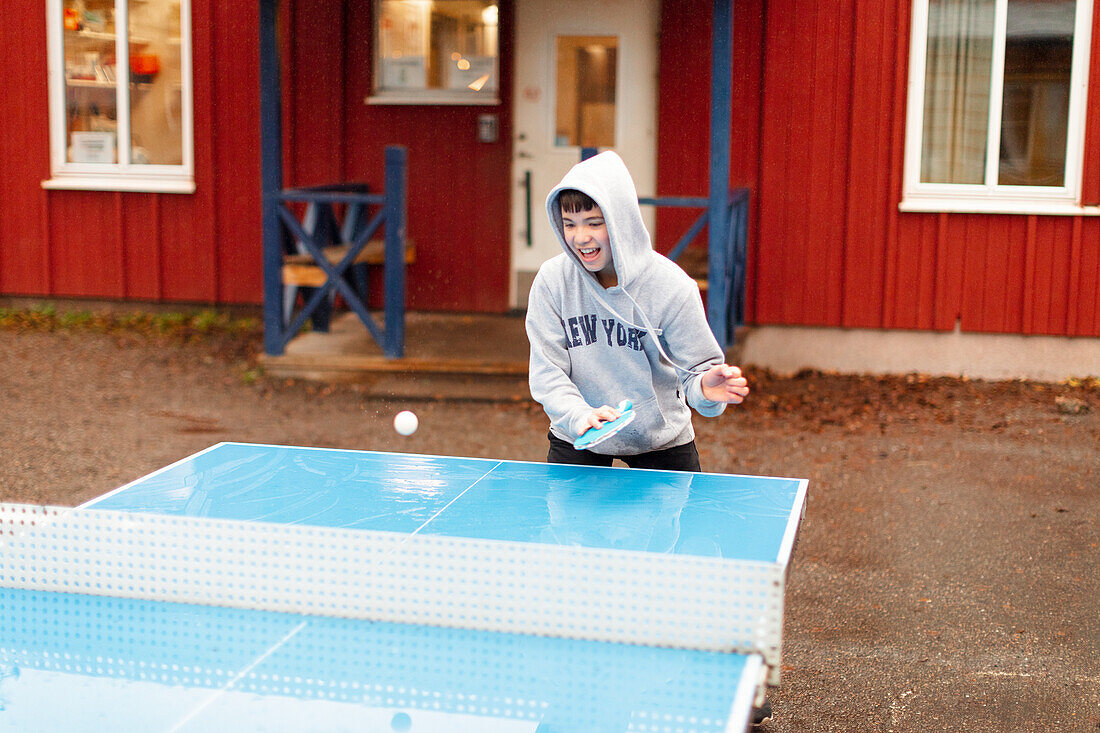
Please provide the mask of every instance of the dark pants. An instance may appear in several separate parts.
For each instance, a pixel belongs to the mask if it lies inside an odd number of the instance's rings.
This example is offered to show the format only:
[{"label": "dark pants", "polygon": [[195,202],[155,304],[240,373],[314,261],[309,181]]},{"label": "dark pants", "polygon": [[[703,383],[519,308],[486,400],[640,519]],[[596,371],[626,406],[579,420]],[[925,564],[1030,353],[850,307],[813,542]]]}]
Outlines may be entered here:
[{"label": "dark pants", "polygon": [[547,459],[548,463],[601,466],[611,466],[614,458],[618,458],[632,468],[641,468],[700,472],[701,468],[697,449],[693,441],[674,447],[635,455],[617,456],[599,454],[588,450],[577,450],[569,443],[558,438],[552,434],[548,434],[550,445]]}]

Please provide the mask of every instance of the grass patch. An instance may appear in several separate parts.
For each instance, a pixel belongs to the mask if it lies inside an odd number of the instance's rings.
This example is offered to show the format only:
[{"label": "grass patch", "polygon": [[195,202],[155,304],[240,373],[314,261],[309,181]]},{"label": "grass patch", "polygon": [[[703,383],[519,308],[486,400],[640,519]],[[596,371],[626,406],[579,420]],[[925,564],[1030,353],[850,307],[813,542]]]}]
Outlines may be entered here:
[{"label": "grass patch", "polygon": [[262,320],[252,317],[235,317],[230,313],[209,309],[188,311],[154,312],[131,311],[119,312],[81,310],[59,310],[51,302],[25,309],[0,308],[0,330],[23,332],[87,331],[110,334],[128,334],[152,337],[166,337],[183,340],[194,340],[209,336],[225,335],[249,338],[262,336]]}]

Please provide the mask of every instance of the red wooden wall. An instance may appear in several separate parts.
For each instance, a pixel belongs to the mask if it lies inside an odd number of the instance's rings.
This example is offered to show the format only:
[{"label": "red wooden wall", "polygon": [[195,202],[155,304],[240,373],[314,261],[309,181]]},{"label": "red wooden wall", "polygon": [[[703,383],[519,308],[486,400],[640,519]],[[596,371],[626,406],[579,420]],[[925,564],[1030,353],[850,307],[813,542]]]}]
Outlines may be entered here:
[{"label": "red wooden wall", "polygon": [[[747,185],[753,194],[747,317],[753,323],[905,329],[961,330],[979,332],[1100,336],[1100,219],[1093,217],[900,213],[909,33],[909,1],[891,3],[739,0],[735,4],[732,185]],[[709,0],[666,1],[662,18],[658,185],[660,194],[703,194],[706,188],[707,107],[695,101],[709,99]],[[1089,110],[1084,188],[1086,204],[1100,200],[1100,106],[1094,101]],[[1097,7],[1090,77],[1094,100],[1100,91],[1100,11]],[[657,238],[668,247],[683,229],[682,215],[660,215]]]},{"label": "red wooden wall", "polygon": [[[285,174],[292,186],[362,180],[381,191],[384,146],[405,145],[408,151],[408,236],[416,245],[416,260],[408,269],[408,306],[415,310],[502,312],[508,308],[510,237],[511,75],[512,3],[500,3],[500,106],[367,105],[363,101],[371,93],[372,29],[369,3],[304,0],[286,0],[294,33],[287,53],[290,69],[285,131],[291,141]],[[485,113],[498,115],[500,134],[497,144],[477,141],[477,117]]]},{"label": "red wooden wall", "polygon": [[[0,292],[19,294],[40,292],[50,284],[50,263],[44,241],[45,222],[43,208],[46,195],[38,183],[48,177],[48,140],[44,91],[47,84],[45,56],[45,4],[25,1],[16,4],[14,17],[9,14],[9,22],[0,23],[0,43],[12,59],[21,59],[18,73],[0,74],[0,119],[4,119],[6,131],[0,138]],[[35,12],[28,12],[33,3]]]},{"label": "red wooden wall", "polygon": [[5,6],[9,19],[0,25],[0,44],[19,61],[20,73],[0,75],[0,118],[6,121],[0,147],[0,294],[15,294],[221,303],[258,302],[261,296],[259,226],[258,114],[255,100],[258,81],[256,9],[208,0],[193,0],[195,160],[196,192],[192,195],[43,190],[40,183],[49,178],[45,3],[40,0],[17,0]]},{"label": "red wooden wall", "polygon": [[[925,329],[1100,336],[1100,218],[899,213],[910,2],[735,0],[732,185],[749,187],[753,194],[748,315],[751,323]],[[0,258],[0,294],[259,304],[261,298],[256,11],[252,5],[193,0],[196,190],[195,195],[44,191],[40,182],[49,178],[44,1],[12,0],[0,30],[0,46],[21,61],[19,74],[0,75]],[[283,0],[288,184],[301,185],[359,180],[381,187],[383,146],[400,143],[409,149],[409,233],[418,246],[409,274],[409,307],[422,310],[501,311],[507,307],[510,197],[512,2],[501,5],[501,106],[366,106],[372,55],[369,4],[343,0]],[[706,194],[711,0],[666,0],[661,10],[658,194]],[[1100,203],[1100,105],[1093,101],[1087,112],[1085,202]],[[666,252],[693,216],[682,212],[662,212],[656,240]],[[500,143],[476,142],[476,117],[485,111],[500,115]],[[1100,13],[1097,7],[1091,64],[1093,99],[1100,90]]]},{"label": "red wooden wall", "polygon": [[[0,39],[25,72],[0,76],[0,116],[7,128],[0,145],[0,294],[220,303],[259,303],[262,299],[260,221],[257,15],[256,5],[193,0],[195,159],[196,192],[190,195],[42,190],[41,181],[49,179],[45,1],[16,0],[0,30]],[[362,102],[370,92],[371,44],[369,4],[342,0],[283,0],[286,172],[289,186],[364,180],[381,191],[384,145],[407,145],[409,156],[408,234],[417,244],[417,258],[408,275],[408,306],[422,310],[504,311],[508,304],[510,231],[511,77],[508,63],[502,63],[500,106],[368,106]],[[500,143],[477,143],[476,124],[479,113],[496,113],[500,119]],[[501,57],[511,58],[511,4],[501,5]]]}]

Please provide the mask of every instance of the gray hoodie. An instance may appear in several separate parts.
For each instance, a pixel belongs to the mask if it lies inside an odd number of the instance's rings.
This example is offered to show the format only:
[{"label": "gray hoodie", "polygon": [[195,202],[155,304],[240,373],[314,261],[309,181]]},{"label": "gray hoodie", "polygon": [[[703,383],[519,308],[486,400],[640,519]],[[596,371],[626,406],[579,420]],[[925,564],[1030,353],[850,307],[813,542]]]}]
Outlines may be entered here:
[{"label": "gray hoodie", "polygon": [[[594,447],[592,451],[607,455],[631,455],[678,446],[695,439],[688,404],[705,416],[717,416],[726,404],[707,400],[701,392],[700,376],[708,367],[723,363],[725,357],[708,326],[697,284],[675,263],[654,251],[641,215],[634,184],[622,159],[610,150],[575,165],[546,198],[547,214],[564,252],[544,262],[532,283],[525,326],[531,346],[529,380],[532,397],[542,405],[551,421],[552,434],[571,443],[586,424],[586,418],[595,408],[630,399],[636,412],[635,420],[618,434]],[[565,242],[558,196],[563,189],[581,190],[596,202],[605,218],[618,285],[604,289]],[[654,342],[654,334],[676,366],[671,365]]]}]

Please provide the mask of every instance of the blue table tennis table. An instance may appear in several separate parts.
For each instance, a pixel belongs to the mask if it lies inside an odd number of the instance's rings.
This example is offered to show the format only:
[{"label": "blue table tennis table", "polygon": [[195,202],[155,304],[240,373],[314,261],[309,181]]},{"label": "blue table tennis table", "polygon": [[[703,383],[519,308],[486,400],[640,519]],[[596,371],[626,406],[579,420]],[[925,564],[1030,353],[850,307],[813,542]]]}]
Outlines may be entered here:
[{"label": "blue table tennis table", "polygon": [[0,504],[0,731],[525,731],[541,733],[743,731],[765,685],[778,683],[784,580],[805,506],[807,481],[798,479],[551,465],[541,463],[232,443],[220,443],[74,509]]}]

